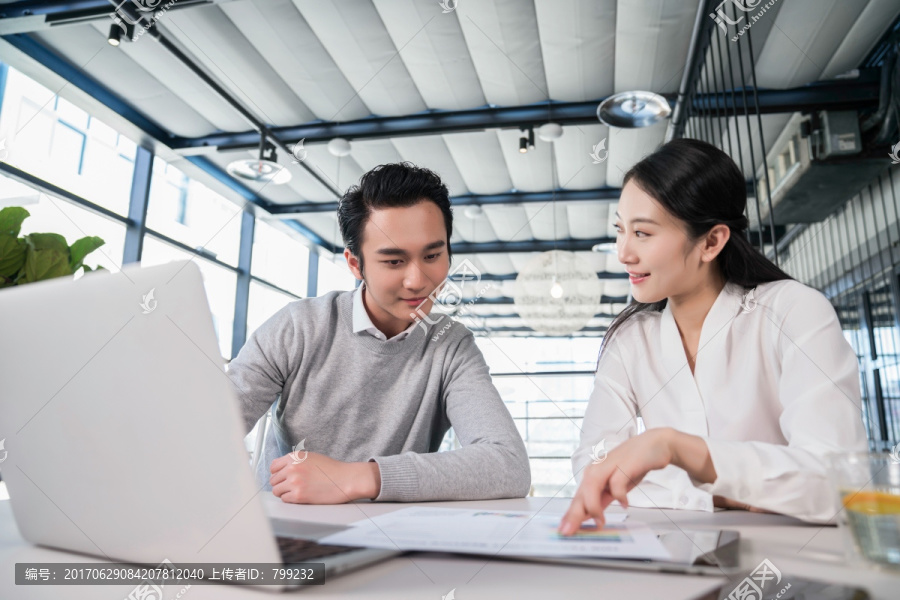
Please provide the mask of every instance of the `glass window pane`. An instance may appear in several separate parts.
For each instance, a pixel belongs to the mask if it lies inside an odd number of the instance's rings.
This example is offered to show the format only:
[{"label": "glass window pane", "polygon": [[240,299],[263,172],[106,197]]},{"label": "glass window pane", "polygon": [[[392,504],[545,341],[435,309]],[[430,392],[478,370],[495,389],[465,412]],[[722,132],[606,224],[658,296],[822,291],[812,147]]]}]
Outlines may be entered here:
[{"label": "glass window pane", "polygon": [[195,255],[190,254],[148,235],[144,239],[141,265],[148,266],[162,264],[176,260],[193,259],[200,269],[212,315],[222,357],[231,358],[232,350],[233,326],[235,306],[236,274],[222,267]]},{"label": "glass window pane", "polygon": [[248,311],[248,320],[247,337],[261,325],[279,310],[289,303],[296,299],[257,282],[251,281],[250,285]]},{"label": "glass window pane", "polygon": [[147,218],[147,224],[149,228],[194,248],[203,248],[221,261],[236,267],[238,258],[241,220],[241,207],[233,203],[196,181],[192,180],[175,168],[159,158],[155,158],[151,186]]},{"label": "glass window pane", "polygon": [[343,260],[333,262],[329,259],[319,256],[317,288],[317,295],[321,296],[331,291],[341,290],[346,291],[355,289],[357,280],[350,271],[349,268]]},{"label": "glass window pane", "polygon": [[6,161],[12,165],[123,216],[127,215],[136,146],[109,127],[14,69],[9,68],[0,117],[0,138],[4,141],[8,154]]},{"label": "glass window pane", "polygon": [[84,263],[91,267],[101,266],[112,271],[118,271],[121,267],[124,249],[125,227],[123,223],[117,222],[62,199],[48,196],[6,177],[0,176],[0,208],[7,206],[22,206],[31,214],[23,222],[20,236],[32,233],[56,233],[62,235],[70,245],[80,238],[87,236],[97,236],[103,239],[105,244],[87,256]]},{"label": "glass window pane", "polygon": [[299,240],[257,217],[255,225],[251,272],[255,276],[300,296],[306,296],[307,290],[309,248]]},{"label": "glass window pane", "polygon": [[495,376],[493,380],[525,443],[531,463],[534,496],[572,496],[576,488],[571,469],[570,458],[580,442],[582,420],[592,388],[597,357],[602,338],[495,338],[481,337],[476,339],[493,374],[566,371],[576,371],[580,374]]}]

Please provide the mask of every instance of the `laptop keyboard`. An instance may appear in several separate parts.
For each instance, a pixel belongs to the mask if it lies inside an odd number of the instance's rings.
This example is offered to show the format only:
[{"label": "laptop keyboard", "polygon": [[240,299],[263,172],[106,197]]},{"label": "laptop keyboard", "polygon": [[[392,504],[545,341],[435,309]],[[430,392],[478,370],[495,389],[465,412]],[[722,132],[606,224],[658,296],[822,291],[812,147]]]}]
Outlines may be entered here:
[{"label": "laptop keyboard", "polygon": [[276,537],[282,560],[285,564],[291,564],[305,562],[314,562],[314,559],[341,554],[353,551],[360,550],[360,548],[355,547],[328,545],[323,545],[313,541],[294,538],[280,537]]}]

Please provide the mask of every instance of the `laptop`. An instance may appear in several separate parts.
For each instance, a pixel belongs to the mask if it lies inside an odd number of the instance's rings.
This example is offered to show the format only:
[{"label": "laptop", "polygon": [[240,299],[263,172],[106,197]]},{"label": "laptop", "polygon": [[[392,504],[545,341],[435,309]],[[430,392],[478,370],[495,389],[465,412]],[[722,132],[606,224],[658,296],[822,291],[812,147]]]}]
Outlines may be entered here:
[{"label": "laptop", "polygon": [[[0,290],[3,330],[0,341],[0,438],[5,439],[6,458],[0,465],[0,473],[8,488],[13,515],[23,538],[37,545],[143,565],[194,563],[259,563],[280,564],[323,563],[326,578],[398,555],[396,551],[316,544],[316,540],[344,528],[327,524],[269,520],[256,485],[244,441],[245,430],[237,392],[225,372],[200,271],[194,261],[180,261],[152,267],[127,266],[120,273],[94,272],[75,280],[62,278]],[[299,582],[261,587],[270,591],[293,589],[306,582]]]}]

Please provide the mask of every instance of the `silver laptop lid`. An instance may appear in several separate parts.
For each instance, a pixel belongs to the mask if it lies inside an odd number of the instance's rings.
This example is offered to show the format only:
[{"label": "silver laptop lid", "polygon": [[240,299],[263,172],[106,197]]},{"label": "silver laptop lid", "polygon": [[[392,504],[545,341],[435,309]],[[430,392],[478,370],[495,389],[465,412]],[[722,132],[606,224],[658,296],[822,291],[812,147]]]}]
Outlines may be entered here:
[{"label": "silver laptop lid", "polygon": [[69,279],[34,283],[0,291],[0,434],[8,453],[0,468],[8,487],[14,516],[24,538],[34,543],[126,561],[155,564],[166,558],[174,562],[280,562],[278,550],[251,474],[243,442],[244,430],[235,391],[224,371],[199,269],[191,260],[149,268],[127,267],[120,273],[91,273],[75,282]]}]

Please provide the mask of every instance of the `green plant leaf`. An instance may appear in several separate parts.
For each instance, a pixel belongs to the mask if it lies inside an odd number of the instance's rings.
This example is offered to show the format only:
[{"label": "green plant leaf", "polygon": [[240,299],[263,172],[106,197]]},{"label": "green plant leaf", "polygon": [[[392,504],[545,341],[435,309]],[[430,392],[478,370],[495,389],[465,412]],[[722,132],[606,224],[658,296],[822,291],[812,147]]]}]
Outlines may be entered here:
[{"label": "green plant leaf", "polygon": [[27,245],[24,239],[11,235],[0,233],[0,277],[12,280],[23,266],[26,258]]},{"label": "green plant leaf", "polygon": [[24,266],[17,281],[18,284],[29,283],[72,274],[69,264],[69,247],[62,235],[50,233],[34,233],[24,237],[28,247]]},{"label": "green plant leaf", "polygon": [[69,250],[70,258],[70,271],[73,273],[83,266],[83,261],[86,255],[92,252],[106,243],[101,237],[89,236],[80,239],[74,242]]},{"label": "green plant leaf", "polygon": [[0,234],[6,234],[14,236],[18,236],[21,228],[22,221],[31,214],[27,210],[21,207],[7,207],[0,210]]}]

